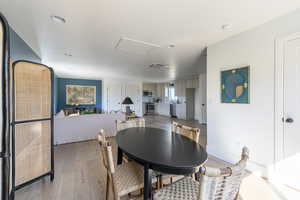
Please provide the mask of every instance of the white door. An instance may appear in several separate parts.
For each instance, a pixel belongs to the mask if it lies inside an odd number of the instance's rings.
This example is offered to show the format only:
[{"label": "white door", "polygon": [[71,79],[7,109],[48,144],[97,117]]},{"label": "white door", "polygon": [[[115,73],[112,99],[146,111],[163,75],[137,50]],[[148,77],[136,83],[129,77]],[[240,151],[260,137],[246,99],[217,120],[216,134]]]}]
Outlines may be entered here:
[{"label": "white door", "polygon": [[126,90],[125,92],[126,96],[130,97],[134,104],[132,105],[130,105],[130,109],[136,113],[136,114],[141,116],[141,93],[139,85],[132,84],[128,84],[127,86],[126,84]]},{"label": "white door", "polygon": [[193,88],[187,88],[186,91],[186,119],[189,120],[194,120],[195,118],[195,89]]},{"label": "white door", "polygon": [[120,84],[109,84],[107,88],[107,108],[108,112],[113,111],[119,111],[123,108],[121,106],[122,96],[122,85]]},{"label": "white door", "polygon": [[283,75],[283,116],[282,120],[283,126],[283,159],[278,163],[280,174],[280,178],[283,184],[290,186],[299,190],[300,188],[300,37],[297,39],[290,40],[285,43]]}]

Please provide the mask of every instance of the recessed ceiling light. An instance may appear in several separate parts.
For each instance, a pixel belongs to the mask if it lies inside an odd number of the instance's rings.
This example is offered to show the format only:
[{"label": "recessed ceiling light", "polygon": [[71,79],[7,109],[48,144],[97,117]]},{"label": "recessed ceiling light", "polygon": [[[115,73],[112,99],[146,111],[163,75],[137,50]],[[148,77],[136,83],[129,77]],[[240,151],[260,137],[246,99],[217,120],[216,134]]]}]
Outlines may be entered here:
[{"label": "recessed ceiling light", "polygon": [[224,24],[223,26],[222,24],[222,29],[225,30],[230,29],[231,28],[231,24]]},{"label": "recessed ceiling light", "polygon": [[176,46],[174,44],[170,44],[169,46],[168,44],[168,48],[174,48]]},{"label": "recessed ceiling light", "polygon": [[72,57],[72,54],[64,53],[64,55],[68,57]]},{"label": "recessed ceiling light", "polygon": [[51,16],[52,21],[56,22],[57,23],[66,23],[66,20],[62,17],[54,15]]}]

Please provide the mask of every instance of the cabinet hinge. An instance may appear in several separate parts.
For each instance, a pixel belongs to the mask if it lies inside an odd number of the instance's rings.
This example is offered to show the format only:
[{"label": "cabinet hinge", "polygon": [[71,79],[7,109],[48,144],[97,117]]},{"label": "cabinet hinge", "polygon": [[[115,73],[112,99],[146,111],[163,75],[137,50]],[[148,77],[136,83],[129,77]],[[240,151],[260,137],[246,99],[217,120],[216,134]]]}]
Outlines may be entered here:
[{"label": "cabinet hinge", "polygon": [[10,154],[2,152],[0,152],[0,158],[6,158],[10,156]]}]

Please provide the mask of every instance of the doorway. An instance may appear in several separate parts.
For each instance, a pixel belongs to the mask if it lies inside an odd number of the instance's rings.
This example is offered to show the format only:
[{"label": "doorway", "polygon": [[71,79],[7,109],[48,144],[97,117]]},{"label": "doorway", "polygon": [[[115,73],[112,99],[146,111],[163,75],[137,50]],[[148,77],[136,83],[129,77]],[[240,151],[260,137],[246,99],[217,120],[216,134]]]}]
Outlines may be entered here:
[{"label": "doorway", "polygon": [[186,120],[194,120],[195,118],[195,88],[187,88],[186,91]]},{"label": "doorway", "polygon": [[276,46],[276,77],[275,75],[276,85],[275,120],[275,140],[276,150],[275,155],[276,157],[275,170],[278,181],[283,184],[300,191],[300,175],[299,171],[300,167],[300,136],[299,132],[300,128],[300,83],[300,33],[298,34],[294,34],[288,37],[278,40]]}]

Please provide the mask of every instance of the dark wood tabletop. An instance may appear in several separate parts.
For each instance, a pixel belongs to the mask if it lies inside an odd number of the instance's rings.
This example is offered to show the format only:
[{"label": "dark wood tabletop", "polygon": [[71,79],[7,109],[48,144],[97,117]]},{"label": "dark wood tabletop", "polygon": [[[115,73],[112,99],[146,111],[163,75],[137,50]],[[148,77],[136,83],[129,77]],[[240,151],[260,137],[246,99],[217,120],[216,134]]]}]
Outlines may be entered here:
[{"label": "dark wood tabletop", "polygon": [[137,128],[130,128],[119,131],[116,138],[118,146],[118,164],[122,163],[123,152],[132,159],[143,165],[144,165],[144,181],[145,186],[144,195],[144,199],[148,199],[151,194],[150,179],[151,175],[149,169],[171,174],[178,174],[182,175],[194,173],[198,167],[204,163],[207,159],[207,153],[201,145],[184,136],[161,129],[146,127],[141,127]]}]

